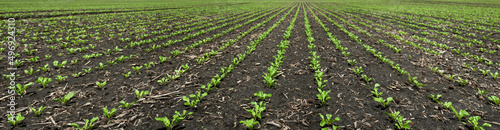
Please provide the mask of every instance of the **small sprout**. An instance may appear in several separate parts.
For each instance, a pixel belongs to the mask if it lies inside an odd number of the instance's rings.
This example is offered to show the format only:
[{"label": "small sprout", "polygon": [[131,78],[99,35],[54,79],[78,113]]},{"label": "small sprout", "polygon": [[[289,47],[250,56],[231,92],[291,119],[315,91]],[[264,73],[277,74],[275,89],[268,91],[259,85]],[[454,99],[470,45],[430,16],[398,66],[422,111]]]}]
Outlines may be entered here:
[{"label": "small sprout", "polygon": [[271,74],[265,73],[264,74],[262,77],[264,78],[264,82],[266,83],[268,87],[270,87],[275,84],[276,84],[275,81],[276,81]]},{"label": "small sprout", "polygon": [[357,66],[356,65],[355,69],[351,69],[356,73],[356,75],[362,74],[360,73],[364,72],[362,68],[363,67]]},{"label": "small sprout", "polygon": [[175,57],[182,53],[182,52],[178,50],[175,50],[170,53],[174,56],[172,57]]},{"label": "small sprout", "polygon": [[208,95],[206,92],[202,94],[200,90],[197,90],[199,91],[195,94],[188,95],[192,98],[195,98],[196,100],[201,101],[202,98]]},{"label": "small sprout", "polygon": [[129,73],[122,73],[122,75],[126,78],[128,78],[130,76],[131,72],[127,72]]},{"label": "small sprout", "polygon": [[162,84],[163,85],[164,85],[168,82],[168,78],[164,77],[161,79],[156,81]]},{"label": "small sprout", "polygon": [[441,103],[438,99],[441,97],[443,96],[440,94],[439,94],[436,96],[432,94],[429,95],[429,96],[434,102]]},{"label": "small sprout", "polygon": [[317,94],[317,98],[321,101],[321,105],[325,105],[326,101],[331,98],[331,97],[327,94],[331,92],[331,90],[326,91],[322,91],[322,90],[318,88],[319,94]]},{"label": "small sprout", "polygon": [[172,130],[177,123],[185,119],[187,116],[192,114],[194,112],[190,112],[186,114],[186,109],[185,111],[184,109],[183,114],[181,114],[177,111],[174,112],[177,114],[173,115],[172,121],[171,121],[166,117],[161,117],[163,118],[157,117],[154,119],[161,122],[167,127],[168,130]]},{"label": "small sprout", "polygon": [[370,92],[376,96],[374,97],[378,97],[377,98],[383,94],[383,92],[378,92],[379,87],[378,89],[379,85],[380,86],[377,82],[374,86],[373,91]]},{"label": "small sprout", "polygon": [[19,113],[14,117],[13,115],[9,114],[8,115],[8,122],[12,124],[14,127],[20,122],[26,118],[22,116],[21,113]]},{"label": "small sprout", "polygon": [[478,89],[478,95],[479,93],[481,97],[485,94],[489,93],[487,92],[489,91],[483,90]]},{"label": "small sprout", "polygon": [[251,130],[253,129],[254,125],[258,125],[256,124],[260,123],[253,118],[249,119],[248,119],[244,121],[243,120],[238,123],[241,123],[247,126],[248,129]]},{"label": "small sprout", "polygon": [[486,129],[483,127],[491,127],[491,124],[485,123],[481,126],[479,126],[479,122],[478,122],[481,117],[479,116],[472,116],[471,118],[470,116],[468,122],[472,125],[474,130],[482,130]]},{"label": "small sprout", "polygon": [[128,103],[124,101],[120,101],[121,104],[123,104],[118,107],[123,107],[128,108],[132,106],[134,104],[138,102],[136,101],[129,103]]},{"label": "small sprout", "polygon": [[460,77],[457,78],[460,79],[456,81],[460,83],[460,85],[464,86],[467,85],[469,80],[463,79]]},{"label": "small sprout", "polygon": [[256,102],[252,102],[250,103],[254,105],[254,109],[246,109],[246,111],[250,112],[253,118],[255,119],[259,118],[260,120],[261,116],[261,113],[266,109],[265,105],[267,104],[262,101],[258,104]]},{"label": "small sprout", "polygon": [[53,100],[60,102],[64,105],[66,105],[70,99],[74,96],[75,92],[70,92],[69,94],[65,95],[62,99],[56,98]]},{"label": "small sprout", "polygon": [[41,77],[40,77],[35,81],[38,83],[42,84],[42,85],[44,89],[47,85],[47,84],[51,82],[53,80],[51,78]]},{"label": "small sprout", "polygon": [[367,75],[364,74],[360,76],[365,80],[365,82],[369,83],[368,82],[372,80],[372,78],[368,78]]},{"label": "small sprout", "polygon": [[101,82],[96,81],[96,85],[101,89],[104,90],[104,85],[106,85],[107,81]]},{"label": "small sprout", "polygon": [[58,76],[55,78],[58,82],[59,83],[60,83],[67,78],[69,77],[67,76],[56,75]]},{"label": "small sprout", "polygon": [[261,91],[257,92],[259,93],[254,93],[254,97],[255,96],[259,97],[262,101],[265,101],[265,98],[273,96],[270,94],[266,94]]},{"label": "small sprout", "polygon": [[75,77],[79,77],[83,72],[79,72],[77,73],[73,73],[71,74]]},{"label": "small sprout", "polygon": [[380,103],[381,103],[381,104],[385,109],[388,105],[393,99],[392,97],[388,97],[385,101],[382,97],[375,98],[377,97],[373,97],[374,100]]},{"label": "small sprout", "polygon": [[33,82],[29,82],[31,83],[26,84],[23,86],[20,84],[16,84],[16,87],[14,89],[18,95],[20,95],[22,98],[27,88],[33,84]]},{"label": "small sprout", "polygon": [[498,72],[494,72],[496,73],[490,73],[495,80],[499,75]]},{"label": "small sprout", "polygon": [[78,128],[76,129],[84,130],[88,130],[92,129],[93,125],[94,127],[94,122],[98,120],[99,118],[97,117],[95,117],[91,119],[89,123],[89,119],[85,119],[85,125],[82,127],[81,128],[78,124],[72,123],[68,125]]},{"label": "small sprout", "polygon": [[356,64],[358,62],[354,59],[352,60],[348,60],[349,64],[352,66]]},{"label": "small sprout", "polygon": [[31,110],[38,116],[39,116],[43,113],[41,112],[47,107],[41,106],[37,109],[39,110],[37,110],[34,108],[30,108],[30,110]]},{"label": "small sprout", "polygon": [[330,114],[326,114],[326,118],[325,120],[324,116],[320,113],[317,114],[322,118],[322,122],[321,120],[320,125],[322,127],[326,125],[333,125],[334,122],[339,121],[340,121],[340,118],[339,117],[335,117],[335,119],[332,119],[332,115]]},{"label": "small sprout", "polygon": [[135,73],[139,73],[140,69],[144,66],[135,66],[131,68],[137,72]]},{"label": "small sprout", "polygon": [[135,90],[136,97],[139,99],[140,99],[144,97],[148,94],[149,94],[149,91],[143,91]]},{"label": "small sprout", "polygon": [[487,98],[494,103],[496,105],[500,107],[500,101],[498,97],[494,96],[491,96]]},{"label": "small sprout", "polygon": [[103,107],[102,110],[103,108],[103,114],[109,119],[111,119],[114,114],[115,114],[116,110],[117,109],[113,108],[110,110],[106,109],[108,108]]},{"label": "small sprout", "polygon": [[184,105],[188,106],[192,108],[194,108],[200,100],[194,99],[195,100],[190,100],[187,96],[183,96],[183,101],[185,101]]}]

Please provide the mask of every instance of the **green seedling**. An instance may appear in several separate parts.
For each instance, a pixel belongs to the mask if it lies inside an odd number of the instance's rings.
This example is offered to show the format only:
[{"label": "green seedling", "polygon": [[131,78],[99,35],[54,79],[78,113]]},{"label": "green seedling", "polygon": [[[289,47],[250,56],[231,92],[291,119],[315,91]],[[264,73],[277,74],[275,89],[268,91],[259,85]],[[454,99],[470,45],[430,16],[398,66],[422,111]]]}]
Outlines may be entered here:
[{"label": "green seedling", "polygon": [[488,94],[488,91],[484,90],[480,90],[478,87],[478,95],[479,93],[482,98],[484,94]]},{"label": "green seedling", "polygon": [[327,94],[331,92],[331,90],[326,91],[322,91],[322,90],[318,88],[318,90],[319,94],[317,94],[317,98],[321,101],[321,105],[325,105],[326,101],[330,99],[331,97]]},{"label": "green seedling", "polygon": [[461,77],[457,77],[459,80],[456,81],[460,83],[459,84],[463,86],[467,85],[469,80],[463,79]]},{"label": "green seedling", "polygon": [[40,106],[37,111],[35,108],[30,108],[30,110],[34,112],[37,116],[40,116],[41,115],[43,111],[46,107],[42,106]]},{"label": "green seedling", "polygon": [[64,105],[66,105],[70,99],[74,96],[75,92],[70,92],[69,94],[65,95],[62,99],[56,98],[53,100],[60,102]]},{"label": "green seedling", "polygon": [[346,57],[348,57],[350,54],[350,52],[343,51],[342,54]]},{"label": "green seedling", "polygon": [[340,121],[340,118],[339,117],[335,117],[335,119],[332,119],[332,115],[330,114],[326,114],[326,118],[325,120],[324,116],[320,113],[317,114],[322,118],[322,122],[321,120],[320,125],[322,127],[326,125],[333,125],[334,122],[339,121]]},{"label": "green seedling", "polygon": [[[114,64],[118,64],[113,60],[109,61],[107,61],[105,62],[111,66],[116,65]],[[99,66],[104,66],[101,68],[103,68],[108,66],[102,65]]]},{"label": "green seedling", "polygon": [[439,67],[436,67],[432,68],[434,67],[429,67],[434,73],[438,71],[439,69]]},{"label": "green seedling", "polygon": [[253,127],[259,123],[258,121],[257,121],[253,118],[249,119],[248,119],[244,121],[243,120],[238,123],[240,123],[244,124],[249,130],[253,130]]},{"label": "green seedling", "polygon": [[466,116],[469,116],[470,115],[467,111],[463,110],[460,110],[457,114],[456,109],[454,112],[458,119],[458,120],[462,120],[460,119]]},{"label": "green seedling", "polygon": [[495,80],[499,75],[498,72],[494,72],[496,73],[490,73]]},{"label": "green seedling", "polygon": [[80,130],[88,130],[92,129],[93,125],[94,127],[94,122],[98,120],[99,118],[100,117],[95,117],[91,119],[89,123],[89,119],[85,119],[85,125],[82,127],[81,128],[78,124],[72,123],[68,125],[75,127]]},{"label": "green seedling", "polygon": [[149,91],[143,91],[135,90],[135,92],[137,99],[139,99],[144,98],[148,93],[149,95]]},{"label": "green seedling", "polygon": [[105,68],[105,67],[109,67],[106,65],[105,65],[101,62],[100,62],[98,67],[95,67],[101,70]]},{"label": "green seedling", "polygon": [[56,75],[58,76],[55,78],[58,82],[59,83],[60,83],[67,78],[69,77],[67,76]]},{"label": "green seedling", "polygon": [[102,90],[104,90],[104,85],[106,85],[107,81],[101,82],[96,81],[96,85]]},{"label": "green seedling", "polygon": [[496,105],[500,107],[500,101],[498,97],[494,96],[491,96],[487,98],[494,103]]},{"label": "green seedling", "polygon": [[195,98],[196,100],[201,101],[202,98],[208,95],[206,92],[203,93],[203,95],[199,89],[198,92],[195,94],[188,95],[192,98]]},{"label": "green seedling", "polygon": [[181,114],[177,111],[174,112],[177,114],[173,115],[172,121],[171,121],[166,117],[161,117],[163,118],[157,117],[156,116],[155,120],[162,122],[166,127],[168,130],[172,130],[177,123],[185,119],[186,117],[187,116],[192,114],[194,112],[190,112],[186,114],[186,109],[185,111],[184,109],[183,114]]},{"label": "green seedling", "polygon": [[399,129],[403,129],[407,130],[405,129],[409,130],[410,128],[409,123],[413,122],[409,120],[405,120],[407,121],[404,123],[403,122],[404,117],[402,116],[398,116],[396,119],[397,124],[394,125]]},{"label": "green seedling", "polygon": [[112,116],[115,114],[116,110],[117,109],[113,108],[110,110],[106,109],[108,108],[103,107],[102,110],[103,108],[103,113],[108,119],[112,119]]},{"label": "green seedling", "polygon": [[478,69],[482,72],[483,76],[485,76],[491,71],[489,70],[488,70]]},{"label": "green seedling", "polygon": [[195,100],[190,100],[187,96],[183,96],[183,101],[185,101],[184,105],[188,106],[192,108],[194,108],[200,100],[194,99]]},{"label": "green seedling", "polygon": [[22,97],[24,96],[22,95],[24,95],[27,88],[33,84],[33,82],[31,82],[29,83],[24,85],[24,86],[20,84],[16,84],[16,87],[14,89],[17,94]]},{"label": "green seedling", "polygon": [[393,99],[392,97],[388,97],[385,101],[382,97],[373,97],[374,100],[378,102],[379,102],[385,109],[388,105]]},{"label": "green seedling", "polygon": [[391,113],[384,112],[388,115],[389,115],[390,118],[394,121],[396,121],[399,116],[400,112],[398,111]]},{"label": "green seedling", "polygon": [[250,112],[253,118],[255,119],[259,118],[260,120],[261,116],[261,113],[266,109],[265,105],[267,104],[262,101],[258,104],[256,102],[252,102],[250,103],[254,105],[254,109],[246,109],[246,111]]},{"label": "green seedling", "polygon": [[44,67],[40,67],[38,68],[44,72],[47,72],[49,70],[48,65],[50,64],[45,64]]},{"label": "green seedling", "polygon": [[32,62],[34,62],[32,63],[38,62],[39,57],[37,56],[35,57],[30,58],[27,60]]},{"label": "green seedling", "polygon": [[16,59],[14,62],[14,65],[17,67],[22,66],[20,65],[26,61],[20,61]]},{"label": "green seedling", "polygon": [[128,108],[132,106],[134,104],[138,102],[139,101],[133,101],[135,102],[128,103],[124,101],[120,101],[120,104],[123,104],[118,106],[121,107],[123,107]]},{"label": "green seedling", "polygon": [[353,66],[358,62],[354,59],[352,60],[348,60],[349,64],[349,65]]},{"label": "green seedling", "polygon": [[264,100],[268,97],[271,97],[273,95],[269,94],[266,94],[261,91],[257,92],[259,93],[254,93],[254,97],[255,96],[259,97],[262,101],[266,101]]},{"label": "green seedling", "polygon": [[429,96],[433,101],[439,103],[443,103],[437,99],[441,98],[439,97],[443,97],[441,96],[443,95],[439,94],[436,96],[432,94],[429,95]]},{"label": "green seedling", "polygon": [[472,126],[474,130],[485,130],[484,126],[485,127],[492,127],[491,124],[487,123],[485,123],[481,126],[479,126],[479,122],[478,122],[481,117],[479,116],[472,116],[471,118],[470,116],[468,121]]},{"label": "green seedling", "polygon": [[140,69],[144,66],[133,66],[132,69],[135,70],[136,73],[139,73]]},{"label": "green seedling", "polygon": [[178,50],[175,50],[170,53],[174,56],[172,57],[175,57],[182,53],[182,52]]},{"label": "green seedling", "polygon": [[55,61],[53,62],[54,66],[58,66],[56,67],[61,68],[68,63],[66,62],[68,61],[62,61],[60,64],[59,61]]},{"label": "green seedling", "polygon": [[378,87],[380,86],[377,82],[374,86],[373,91],[370,92],[376,96],[374,97],[378,97],[377,98],[383,94],[383,92],[379,92],[378,90],[379,88]]},{"label": "green seedling", "polygon": [[452,79],[457,75],[445,75],[448,79],[448,80],[452,81],[450,80],[454,80]]},{"label": "green seedling", "polygon": [[71,74],[75,77],[79,77],[83,72],[79,72],[77,73],[73,73]]},{"label": "green seedling", "polygon": [[130,76],[131,72],[127,72],[129,73],[122,73],[122,75],[126,78],[128,78]]},{"label": "green seedling", "polygon": [[268,87],[272,87],[271,86],[276,84],[275,81],[276,81],[271,74],[265,73],[264,74],[262,77],[265,79],[263,80],[267,85]]},{"label": "green seedling", "polygon": [[355,72],[356,75],[362,74],[360,73],[364,72],[362,68],[363,67],[357,66],[356,65],[355,69],[351,69]]},{"label": "green seedling", "polygon": [[9,114],[8,115],[8,122],[12,124],[14,127],[20,122],[26,118],[22,116],[21,113],[19,113],[14,117],[13,115]]},{"label": "green seedling", "polygon": [[42,84],[42,85],[44,89],[47,85],[47,84],[51,82],[53,80],[51,78],[41,77],[40,77],[35,81],[38,83]]},{"label": "green seedling", "polygon": [[92,68],[87,68],[89,69],[81,69],[86,73],[90,73],[92,70]]},{"label": "green seedling", "polygon": [[162,79],[158,80],[157,81],[157,82],[163,84],[161,85],[165,85],[168,81],[168,78],[164,77]]},{"label": "green seedling", "polygon": [[217,88],[216,87],[212,87],[212,84],[208,83],[207,85],[201,85],[201,88],[207,92],[208,93],[213,89]]},{"label": "green seedling", "polygon": [[368,82],[372,80],[372,78],[368,78],[367,75],[364,74],[360,76],[365,80],[365,82],[369,83]]}]

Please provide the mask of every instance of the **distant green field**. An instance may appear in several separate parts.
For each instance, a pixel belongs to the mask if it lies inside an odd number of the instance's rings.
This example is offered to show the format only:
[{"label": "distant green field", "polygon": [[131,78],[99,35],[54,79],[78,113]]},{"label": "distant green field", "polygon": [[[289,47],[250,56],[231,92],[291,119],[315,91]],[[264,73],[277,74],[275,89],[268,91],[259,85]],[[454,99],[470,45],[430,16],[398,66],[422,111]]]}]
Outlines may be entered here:
[{"label": "distant green field", "polygon": [[237,130],[250,129],[275,130],[280,129],[303,130],[362,129],[374,130],[393,129],[475,129],[500,130],[500,73],[500,0],[256,0],[5,0],[0,3],[0,87],[0,102],[5,105],[0,106],[0,129],[22,130],[29,129],[126,129],[153,130],[157,129],[180,130]]},{"label": "distant green field", "polygon": [[223,3],[235,3],[242,2],[239,0],[233,0],[229,1],[225,0],[211,0],[207,1],[203,0],[188,0],[190,1],[182,0],[19,0],[15,1],[8,1],[0,2],[1,7],[0,11],[4,12],[19,11],[47,10],[64,10],[87,9],[100,9],[123,8],[137,8],[172,7],[180,7],[191,6],[212,4]]},{"label": "distant green field", "polygon": [[[334,3],[347,6],[358,7],[362,9],[373,10],[407,13],[422,15],[431,15],[446,18],[453,18],[458,20],[494,22],[500,21],[500,5],[497,0],[477,0],[473,1],[467,0],[348,0],[314,0],[309,2],[319,2]],[[277,0],[272,1],[266,0],[253,1],[245,0],[191,0],[187,1],[183,0],[40,0],[20,0],[16,1],[12,1],[0,2],[1,7],[0,12],[17,12],[41,10],[47,11],[50,10],[72,10],[101,9],[106,9],[110,10],[115,9],[127,9],[160,8],[172,8],[200,6],[215,5],[223,3],[225,4],[229,4],[253,2],[257,3],[264,2],[301,2],[301,0],[291,0],[293,1]]]}]

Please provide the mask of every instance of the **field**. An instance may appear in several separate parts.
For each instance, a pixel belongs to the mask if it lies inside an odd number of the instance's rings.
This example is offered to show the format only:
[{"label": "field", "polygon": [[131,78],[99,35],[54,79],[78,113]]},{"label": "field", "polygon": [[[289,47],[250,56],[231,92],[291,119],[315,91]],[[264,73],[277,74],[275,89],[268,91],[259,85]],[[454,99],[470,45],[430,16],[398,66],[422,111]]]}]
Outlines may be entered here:
[{"label": "field", "polygon": [[311,1],[246,1],[240,0],[216,1],[104,0],[85,0],[81,1],[61,0],[38,1],[21,0],[13,2],[0,2],[1,29],[0,60],[1,86],[0,129],[168,129],[205,130],[224,129],[288,129],[292,130],[375,129],[457,129],[465,130],[500,129],[500,47],[500,4],[493,0],[481,0],[473,2],[462,0],[367,0],[343,1],[339,0]]}]

